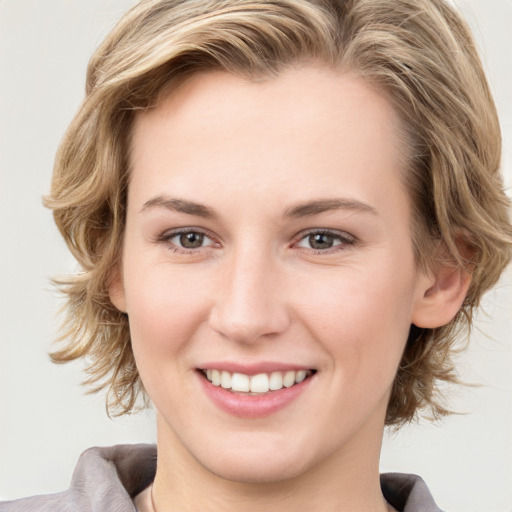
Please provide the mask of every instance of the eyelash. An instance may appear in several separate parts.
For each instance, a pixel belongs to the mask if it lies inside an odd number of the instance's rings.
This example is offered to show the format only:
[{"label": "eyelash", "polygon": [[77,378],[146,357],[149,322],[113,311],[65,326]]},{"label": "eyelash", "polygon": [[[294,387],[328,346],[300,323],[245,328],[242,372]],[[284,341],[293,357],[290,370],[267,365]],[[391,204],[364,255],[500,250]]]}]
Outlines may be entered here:
[{"label": "eyelash", "polygon": [[178,252],[184,254],[190,254],[197,253],[198,249],[203,249],[209,246],[200,246],[200,247],[191,249],[180,246],[171,242],[172,239],[176,237],[181,235],[192,234],[199,235],[212,241],[213,242],[210,246],[220,245],[214,242],[213,238],[208,233],[201,229],[188,227],[165,232],[158,236],[156,242],[161,243],[167,244],[171,246],[174,252]]},{"label": "eyelash", "polygon": [[293,244],[295,247],[304,240],[313,235],[327,236],[339,242],[331,247],[324,249],[304,248],[312,254],[320,254],[324,255],[346,250],[352,246],[354,246],[356,242],[356,238],[348,233],[324,229],[312,229],[305,232],[300,233]]},{"label": "eyelash", "polygon": [[[198,250],[208,247],[212,247],[219,246],[207,232],[201,229],[187,227],[164,232],[156,238],[156,242],[171,245],[174,252],[178,252],[184,254],[190,254],[197,253]],[[292,247],[300,247],[299,243],[313,235],[317,235],[331,237],[335,241],[339,241],[334,246],[324,249],[317,249],[310,247],[302,247],[311,254],[323,255],[345,250],[354,245],[357,241],[355,237],[347,233],[325,229],[313,229],[300,233],[291,244]],[[192,234],[201,236],[210,240],[212,243],[206,246],[202,245],[196,248],[186,248],[170,242],[174,237],[186,234]]]}]

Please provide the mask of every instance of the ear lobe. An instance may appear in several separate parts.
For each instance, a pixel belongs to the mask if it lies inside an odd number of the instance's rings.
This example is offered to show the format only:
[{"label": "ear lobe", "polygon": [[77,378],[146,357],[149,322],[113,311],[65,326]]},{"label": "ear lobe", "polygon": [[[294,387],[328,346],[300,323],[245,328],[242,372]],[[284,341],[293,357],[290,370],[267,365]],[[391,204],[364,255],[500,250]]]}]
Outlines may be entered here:
[{"label": "ear lobe", "polygon": [[423,328],[436,328],[447,324],[456,316],[462,305],[465,298],[471,282],[471,275],[468,270],[452,261],[446,261],[439,262],[437,269],[425,280],[427,285],[423,287],[423,295],[417,303],[413,313],[412,323],[418,327]]},{"label": "ear lobe", "polygon": [[126,304],[124,287],[120,269],[118,264],[113,271],[111,277],[109,287],[109,296],[112,303],[120,312],[126,313]]}]

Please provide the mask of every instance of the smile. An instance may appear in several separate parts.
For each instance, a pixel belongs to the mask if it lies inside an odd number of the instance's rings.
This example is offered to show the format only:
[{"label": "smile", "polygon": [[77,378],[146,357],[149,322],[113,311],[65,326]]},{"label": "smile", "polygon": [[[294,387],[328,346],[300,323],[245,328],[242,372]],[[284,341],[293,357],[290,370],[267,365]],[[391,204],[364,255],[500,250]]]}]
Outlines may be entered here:
[{"label": "smile", "polygon": [[263,394],[270,392],[292,387],[300,383],[313,374],[313,370],[301,370],[276,371],[269,373],[261,373],[254,375],[248,375],[241,373],[232,373],[226,370],[210,369],[203,369],[202,371],[208,381],[215,386],[221,387],[236,393]]}]

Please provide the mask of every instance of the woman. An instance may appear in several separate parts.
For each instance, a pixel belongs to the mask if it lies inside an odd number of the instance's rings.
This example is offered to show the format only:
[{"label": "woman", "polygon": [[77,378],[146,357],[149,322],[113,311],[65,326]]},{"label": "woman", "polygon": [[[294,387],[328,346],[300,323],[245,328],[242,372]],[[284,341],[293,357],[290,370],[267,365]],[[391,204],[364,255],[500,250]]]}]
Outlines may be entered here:
[{"label": "woman", "polygon": [[408,475],[378,475],[378,461],[384,425],[402,425],[424,408],[438,416],[448,413],[437,394],[437,383],[456,379],[451,359],[456,332],[467,326],[482,294],[495,283],[509,259],[512,233],[499,175],[500,138],[496,115],[481,68],[465,26],[444,2],[333,1],[141,2],[128,13],[95,54],[89,66],[86,98],[59,150],[48,207],[84,272],[60,284],[70,300],[64,347],[52,357],[61,362],[87,356],[92,383],[108,389],[111,411],[125,414],[134,408],[138,394],[148,397],[157,407],[158,447],[121,447],[87,452],[80,462],[68,493],[2,504],[2,510],[174,510],[405,510],[438,510],[422,479]]}]

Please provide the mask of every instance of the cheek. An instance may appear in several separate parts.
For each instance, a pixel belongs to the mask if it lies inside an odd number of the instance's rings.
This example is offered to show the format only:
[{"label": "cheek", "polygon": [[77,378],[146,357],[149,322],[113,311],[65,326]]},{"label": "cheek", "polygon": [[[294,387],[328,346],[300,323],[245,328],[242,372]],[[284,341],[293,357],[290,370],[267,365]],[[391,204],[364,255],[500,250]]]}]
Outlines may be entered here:
[{"label": "cheek", "polygon": [[127,287],[127,307],[133,348],[138,364],[149,358],[158,358],[166,356],[175,356],[193,336],[195,332],[204,321],[208,314],[207,297],[200,285],[200,279],[189,274],[185,276],[183,272],[172,272],[164,265],[155,265],[148,267],[147,272],[141,267],[136,273],[132,273],[132,278]]},{"label": "cheek", "polygon": [[351,269],[343,269],[331,279],[311,281],[307,289],[300,294],[304,299],[299,305],[305,325],[322,344],[331,357],[331,361],[341,372],[341,378],[353,382],[358,380],[371,383],[383,380],[390,383],[393,379],[405,345],[410,327],[412,310],[414,275],[399,274],[394,266],[381,264],[374,272],[358,272]]},{"label": "cheek", "polygon": [[171,400],[175,408],[180,402],[179,396],[190,391],[185,388],[195,381],[186,378],[190,371],[190,363],[187,358],[187,350],[191,340],[198,338],[197,333],[203,323],[207,309],[204,296],[195,279],[183,279],[183,273],[176,272],[172,273],[164,265],[155,265],[146,272],[139,267],[138,272],[132,272],[133,278],[128,288],[127,303],[132,347],[137,367],[145,389],[158,410],[165,410]]}]

